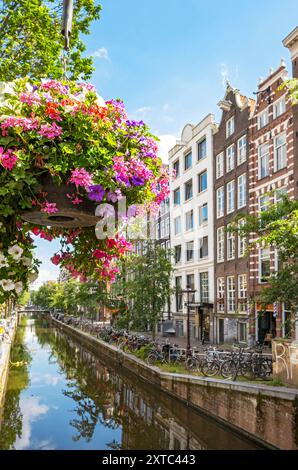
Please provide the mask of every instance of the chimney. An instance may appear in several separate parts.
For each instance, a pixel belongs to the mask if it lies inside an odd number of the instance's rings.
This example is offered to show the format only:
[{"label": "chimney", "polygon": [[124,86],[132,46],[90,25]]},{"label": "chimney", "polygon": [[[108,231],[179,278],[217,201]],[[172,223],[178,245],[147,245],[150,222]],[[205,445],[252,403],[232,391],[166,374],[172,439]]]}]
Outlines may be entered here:
[{"label": "chimney", "polygon": [[298,78],[298,25],[292,32],[288,34],[286,38],[283,41],[283,45],[287,48],[289,49],[291,55],[292,65],[292,70],[293,78]]}]

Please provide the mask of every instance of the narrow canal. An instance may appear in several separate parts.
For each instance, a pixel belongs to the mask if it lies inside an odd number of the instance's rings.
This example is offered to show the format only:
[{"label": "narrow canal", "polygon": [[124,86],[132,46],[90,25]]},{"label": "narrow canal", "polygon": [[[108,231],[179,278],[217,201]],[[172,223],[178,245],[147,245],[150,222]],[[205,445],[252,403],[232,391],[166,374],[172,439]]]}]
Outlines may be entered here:
[{"label": "narrow canal", "polygon": [[139,382],[135,376],[115,370],[98,357],[60,331],[50,325],[47,320],[23,318],[18,330],[13,349],[8,385],[4,407],[0,416],[0,449],[98,449],[161,449],[258,449],[256,444],[224,427],[163,394]]}]

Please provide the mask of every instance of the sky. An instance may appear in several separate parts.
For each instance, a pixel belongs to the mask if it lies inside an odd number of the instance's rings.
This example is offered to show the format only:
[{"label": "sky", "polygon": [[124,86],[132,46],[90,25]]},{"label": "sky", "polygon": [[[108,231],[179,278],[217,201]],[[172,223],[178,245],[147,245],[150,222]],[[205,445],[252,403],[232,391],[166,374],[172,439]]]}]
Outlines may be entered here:
[{"label": "sky", "polygon": [[[189,122],[196,124],[208,113],[214,113],[217,120],[221,119],[217,104],[224,95],[226,79],[244,94],[252,97],[257,88],[260,77],[266,78],[271,67],[275,68],[279,66],[281,58],[285,58],[290,72],[289,51],[283,47],[282,40],[298,23],[298,0],[215,0],[211,2],[200,0],[102,0],[101,20],[91,27],[91,34],[84,38],[87,45],[87,54],[94,55],[95,71],[91,81],[105,99],[120,98],[124,100],[130,118],[145,120],[152,132],[160,138],[160,154],[165,161],[168,151],[179,137],[184,126]],[[59,247],[59,242],[38,241],[36,254],[42,262],[37,286],[49,279],[55,279],[60,270],[49,262],[49,258]]]}]

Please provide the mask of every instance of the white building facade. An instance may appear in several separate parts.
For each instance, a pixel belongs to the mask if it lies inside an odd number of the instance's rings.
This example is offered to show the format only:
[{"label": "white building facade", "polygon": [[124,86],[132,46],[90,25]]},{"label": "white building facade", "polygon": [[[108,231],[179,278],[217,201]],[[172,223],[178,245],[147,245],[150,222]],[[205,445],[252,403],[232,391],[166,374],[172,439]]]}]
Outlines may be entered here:
[{"label": "white building facade", "polygon": [[188,286],[196,292],[190,295],[191,306],[190,311],[190,336],[194,339],[212,340],[212,317],[214,297],[214,279],[213,200],[213,134],[217,128],[212,114],[208,114],[198,125],[187,124],[182,131],[181,140],[169,151],[169,159],[170,171],[177,173],[170,182],[171,248],[174,253],[174,268],[173,282],[178,291],[172,298],[171,311],[177,336],[187,336],[187,293],[180,294],[178,290],[183,290]]}]

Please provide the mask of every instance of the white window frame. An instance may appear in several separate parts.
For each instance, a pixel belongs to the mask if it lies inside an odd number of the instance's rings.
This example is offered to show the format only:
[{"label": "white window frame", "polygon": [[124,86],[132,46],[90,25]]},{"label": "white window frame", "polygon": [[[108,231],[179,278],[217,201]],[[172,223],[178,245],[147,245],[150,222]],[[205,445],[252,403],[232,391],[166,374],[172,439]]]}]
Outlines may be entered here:
[{"label": "white window frame", "polygon": [[235,131],[235,118],[233,115],[231,118],[227,120],[226,125],[226,138],[230,137]]},{"label": "white window frame", "polygon": [[[216,206],[217,218],[223,217],[224,215],[224,206],[225,202],[224,193],[224,186],[222,186],[216,190]],[[220,200],[220,205],[219,203]]]},{"label": "white window frame", "polygon": [[[193,241],[189,241],[187,242],[186,243],[186,251],[185,255],[186,253],[185,259],[187,263],[193,262],[194,260],[194,243]],[[191,258],[188,259],[188,252],[192,252],[192,254]],[[192,249],[193,250],[189,250],[188,247],[191,243]]]},{"label": "white window frame", "polygon": [[[238,139],[237,144],[237,164],[240,165],[246,161],[247,143],[247,139],[246,135],[243,135],[242,137]],[[244,141],[244,145],[243,143]]]},{"label": "white window frame", "polygon": [[220,152],[216,157],[216,180],[224,175],[224,152]]},{"label": "white window frame", "polygon": [[235,311],[235,277],[233,276],[227,276],[227,309],[228,313],[234,313]]},{"label": "white window frame", "polygon": [[235,259],[235,234],[232,232],[227,231],[227,260],[231,260]]},{"label": "white window frame", "polygon": [[264,127],[268,124],[269,120],[268,109],[267,109],[258,115],[257,120],[257,126],[258,130],[262,129]]},{"label": "white window frame", "polygon": [[229,182],[228,181],[226,190],[227,204],[227,214],[234,212],[235,208],[235,180],[233,180]]},{"label": "white window frame", "polygon": [[273,103],[273,118],[275,119],[281,115],[286,111],[286,101],[284,95],[283,97],[279,99]]},{"label": "white window frame", "polygon": [[[279,171],[286,167],[287,163],[287,145],[286,132],[282,132],[281,134],[277,135],[274,139],[274,172]],[[277,152],[279,148],[280,148],[283,147],[284,149],[284,153],[283,157],[284,161],[284,165],[278,168],[277,161]],[[284,138],[284,143],[281,145],[277,146],[277,140],[282,137]]]},{"label": "white window frame", "polygon": [[[270,253],[270,249],[268,248],[261,248],[259,251],[259,257],[258,276],[258,280],[259,284],[265,284],[269,282],[267,280],[263,281],[262,280],[262,261],[265,260],[269,260],[269,266],[271,265],[271,261],[270,263],[271,258]],[[266,252],[265,256],[264,253],[264,252]],[[270,269],[269,270],[270,272]]]},{"label": "white window frame", "polygon": [[217,228],[217,237],[216,241],[217,245],[217,263],[224,262],[225,257],[224,255],[225,235],[224,226],[222,226]]},{"label": "white window frame", "polygon": [[[185,213],[185,229],[186,231],[190,231],[194,229],[194,215],[193,208]],[[188,227],[188,217],[190,222],[192,219],[192,226],[190,227]],[[191,216],[192,214],[192,218]]]},{"label": "white window frame", "polygon": [[[199,226],[206,225],[208,222],[208,204],[207,202],[205,203],[200,206],[199,207]],[[203,220],[202,213],[203,215],[203,208],[206,207],[207,212],[207,216],[206,220]]]},{"label": "white window frame", "polygon": [[[237,200],[238,209],[245,207],[247,203],[247,177],[246,173],[244,173],[238,177]],[[243,194],[243,200],[241,201],[240,195]],[[241,182],[242,180],[242,184]]]},{"label": "white window frame", "polygon": [[[259,196],[259,202],[258,200],[259,210],[259,214],[261,214],[261,212],[267,211],[269,208],[270,201],[270,197],[268,195],[264,194],[264,195]],[[263,199],[265,200],[265,204],[262,204],[261,201]]]},{"label": "white window frame", "polygon": [[[217,280],[217,299],[224,299],[225,297],[225,278],[223,277],[218,277]],[[217,302],[217,310],[223,312],[224,310],[224,302]]]},{"label": "white window frame", "polygon": [[282,201],[282,197],[278,196],[278,193],[287,194],[288,194],[288,191],[286,186],[282,186],[284,187],[277,188],[274,195],[274,200],[275,204],[276,204]]},{"label": "white window frame", "polygon": [[[258,179],[262,179],[268,176],[269,176],[269,162],[270,156],[269,143],[267,142],[258,147]],[[266,163],[266,175],[262,176],[261,172],[262,170],[262,159],[265,159]],[[262,153],[262,149],[265,149],[263,148],[267,148],[267,152],[266,153]]]},{"label": "white window frame", "polygon": [[231,171],[235,168],[235,145],[233,144],[229,146],[226,151],[226,171],[227,173]]},{"label": "white window frame", "polygon": [[[174,234],[175,236],[180,234],[182,229],[181,220],[181,216],[176,216],[178,217],[174,218]],[[177,232],[176,230],[178,222],[179,221],[179,229]]]},{"label": "white window frame", "polygon": [[[245,236],[243,237],[242,238],[239,234],[238,237],[238,257],[240,258],[244,256],[246,250],[247,244],[247,240]],[[238,229],[240,229],[245,223],[245,219],[240,219],[238,222]]]}]

